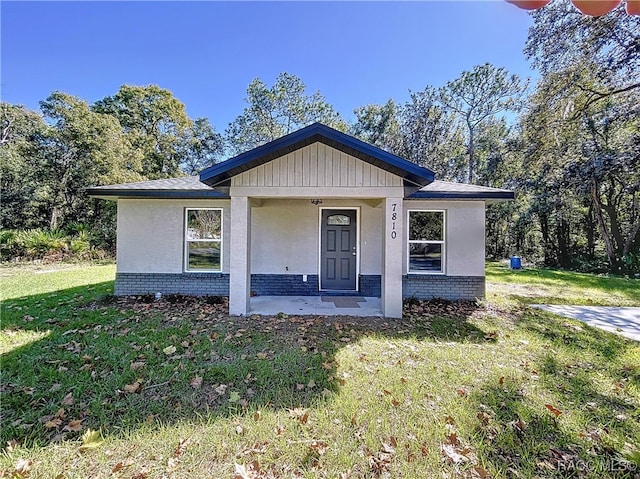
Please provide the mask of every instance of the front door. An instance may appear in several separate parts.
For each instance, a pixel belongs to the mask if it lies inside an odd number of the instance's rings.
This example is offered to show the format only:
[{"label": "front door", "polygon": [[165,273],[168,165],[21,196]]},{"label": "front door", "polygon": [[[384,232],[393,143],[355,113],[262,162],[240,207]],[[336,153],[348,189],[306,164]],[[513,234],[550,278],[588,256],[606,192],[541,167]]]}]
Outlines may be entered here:
[{"label": "front door", "polygon": [[320,289],[325,290],[341,290],[356,291],[357,238],[357,219],[356,210],[350,209],[339,210],[335,209],[323,209],[321,217],[321,278]]}]

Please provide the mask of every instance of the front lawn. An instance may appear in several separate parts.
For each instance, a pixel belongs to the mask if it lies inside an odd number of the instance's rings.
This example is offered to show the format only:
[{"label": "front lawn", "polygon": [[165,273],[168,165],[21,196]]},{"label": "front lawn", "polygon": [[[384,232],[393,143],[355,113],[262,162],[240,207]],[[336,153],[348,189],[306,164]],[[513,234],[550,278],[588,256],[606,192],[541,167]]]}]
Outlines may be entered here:
[{"label": "front lawn", "polygon": [[640,280],[613,276],[591,274],[541,268],[530,268],[526,267],[519,270],[512,270],[507,263],[489,262],[486,268],[487,290],[488,300],[492,301],[528,304],[556,304],[604,306],[640,306]]},{"label": "front lawn", "polygon": [[[602,477],[633,478],[640,457],[640,344],[523,306],[519,300],[494,291],[493,285],[512,276],[532,290],[547,284],[525,275],[489,266],[488,301],[482,304],[433,302],[406,305],[404,319],[290,316],[229,318],[224,302],[178,298],[125,300],[111,297],[114,266],[84,266],[56,272],[0,271],[2,292],[2,415],[0,477],[105,478],[257,478]],[[637,303],[638,293],[601,285],[598,277],[590,283],[564,278],[573,287],[571,294],[548,292],[546,296],[572,298],[602,289]]]}]

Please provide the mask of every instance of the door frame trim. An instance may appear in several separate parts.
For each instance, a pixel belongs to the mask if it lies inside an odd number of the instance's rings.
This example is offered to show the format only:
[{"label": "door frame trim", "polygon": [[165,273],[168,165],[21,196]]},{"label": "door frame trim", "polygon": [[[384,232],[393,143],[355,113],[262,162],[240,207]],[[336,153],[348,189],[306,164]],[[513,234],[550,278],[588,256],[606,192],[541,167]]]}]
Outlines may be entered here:
[{"label": "door frame trim", "polygon": [[[342,291],[351,293],[359,291],[360,259],[360,206],[331,206],[329,207],[319,207],[318,212],[319,217],[318,222],[318,279],[319,291]],[[338,290],[326,289],[322,287],[322,229],[323,223],[322,218],[324,210],[351,210],[356,212],[356,260],[355,283],[355,290]]]}]

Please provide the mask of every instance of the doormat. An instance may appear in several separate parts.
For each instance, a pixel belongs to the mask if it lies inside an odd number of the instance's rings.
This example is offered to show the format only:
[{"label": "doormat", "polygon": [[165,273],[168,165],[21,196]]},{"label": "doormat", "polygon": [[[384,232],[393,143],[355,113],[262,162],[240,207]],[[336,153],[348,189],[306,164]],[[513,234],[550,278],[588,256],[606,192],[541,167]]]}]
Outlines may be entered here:
[{"label": "doormat", "polygon": [[324,302],[333,302],[336,308],[360,308],[360,305],[357,303],[366,302],[366,299],[359,297],[335,296],[336,297],[328,296],[322,296],[321,299]]}]

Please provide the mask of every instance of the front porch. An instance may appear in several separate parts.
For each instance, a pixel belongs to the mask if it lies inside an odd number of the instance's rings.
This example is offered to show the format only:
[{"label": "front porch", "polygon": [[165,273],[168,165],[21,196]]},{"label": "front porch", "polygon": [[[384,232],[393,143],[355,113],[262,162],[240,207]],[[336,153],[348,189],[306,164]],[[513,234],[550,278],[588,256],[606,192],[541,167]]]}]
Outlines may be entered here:
[{"label": "front porch", "polygon": [[250,299],[248,314],[253,314],[273,316],[282,313],[289,315],[345,316],[376,317],[383,317],[381,298],[356,296],[255,296]]}]

